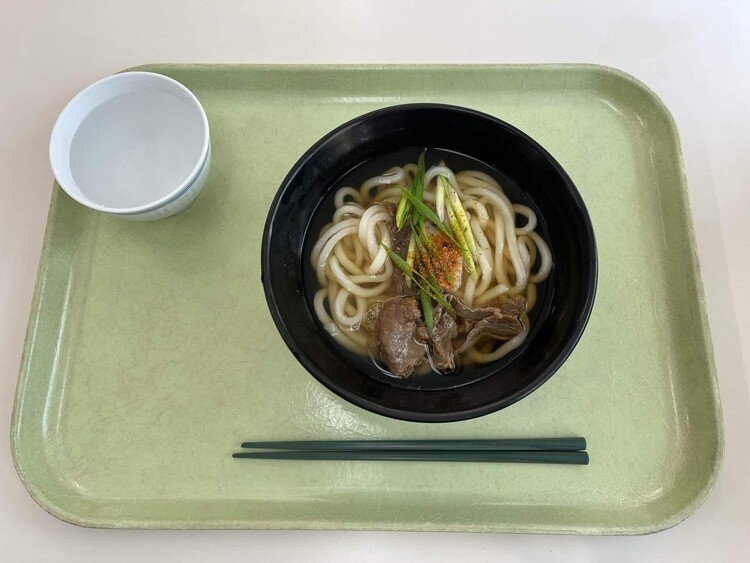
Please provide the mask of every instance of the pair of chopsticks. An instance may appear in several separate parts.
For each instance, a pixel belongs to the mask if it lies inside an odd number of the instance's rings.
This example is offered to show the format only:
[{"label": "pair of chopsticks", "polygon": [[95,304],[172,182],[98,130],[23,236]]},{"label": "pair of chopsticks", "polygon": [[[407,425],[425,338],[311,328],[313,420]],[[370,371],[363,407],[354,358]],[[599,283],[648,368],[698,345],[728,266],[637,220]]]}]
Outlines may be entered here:
[{"label": "pair of chopsticks", "polygon": [[241,448],[262,451],[246,451],[234,453],[233,458],[276,460],[353,460],[485,462],[564,464],[589,465],[589,456],[585,451],[587,442],[581,437],[561,438],[502,439],[492,440],[400,440],[346,441],[259,441],[242,443]]}]

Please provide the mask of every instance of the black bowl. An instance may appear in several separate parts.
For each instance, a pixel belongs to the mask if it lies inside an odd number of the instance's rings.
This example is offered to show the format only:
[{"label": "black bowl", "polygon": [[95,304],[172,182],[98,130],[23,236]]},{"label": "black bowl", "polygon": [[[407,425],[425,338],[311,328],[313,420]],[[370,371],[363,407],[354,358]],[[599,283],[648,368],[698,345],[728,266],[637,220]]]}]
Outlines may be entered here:
[{"label": "black bowl", "polygon": [[[361,407],[389,417],[420,422],[447,422],[477,417],[503,408],[530,394],[556,372],[575,347],[588,321],[596,292],[597,260],[593,229],[583,201],[570,178],[548,152],[526,134],[497,118],[466,108],[434,104],[413,104],[384,108],[356,118],[326,135],[302,156],[281,184],[267,217],[262,244],[262,277],[265,294],[274,322],[292,353],[315,378],[341,397]],[[507,357],[469,376],[442,376],[434,385],[420,385],[419,375],[403,381],[379,377],[340,351],[317,321],[303,281],[310,271],[307,237],[316,238],[316,216],[331,189],[338,187],[342,178],[392,154],[422,147],[441,149],[478,160],[498,178],[514,200],[520,197],[539,212],[542,234],[550,246],[554,260],[553,275],[539,286],[544,290],[526,343]],[[454,384],[439,383],[441,378],[458,378]]]}]

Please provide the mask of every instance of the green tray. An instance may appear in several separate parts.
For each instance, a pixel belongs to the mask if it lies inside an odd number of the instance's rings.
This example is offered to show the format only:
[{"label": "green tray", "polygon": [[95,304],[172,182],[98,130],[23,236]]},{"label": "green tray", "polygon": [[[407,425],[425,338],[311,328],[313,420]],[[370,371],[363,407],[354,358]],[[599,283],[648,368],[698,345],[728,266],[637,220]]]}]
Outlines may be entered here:
[{"label": "green tray", "polygon": [[[514,66],[359,66],[351,67],[151,65],[139,68],[169,75],[189,87],[204,105],[210,121],[214,162],[207,186],[191,208],[176,217],[151,223],[129,222],[85,209],[55,187],[21,369],[12,424],[13,453],[19,474],[34,499],[51,514],[75,524],[95,527],[385,529],[612,534],[642,534],[670,527],[689,515],[704,500],[720,468],[723,445],[720,406],[677,133],[669,112],[648,88],[619,71],[588,65]],[[325,389],[296,362],[273,327],[261,288],[259,246],[268,205],[287,170],[314,141],[346,120],[379,107],[408,102],[447,102],[486,111],[519,127],[545,146],[570,174],[586,201],[597,236],[601,272],[596,305],[583,339],[561,370],[535,393],[507,409],[475,420],[446,424],[420,424],[387,419],[352,406]],[[585,435],[592,461],[589,467],[436,463],[242,461],[229,457],[242,440],[318,439],[543,437]]]}]

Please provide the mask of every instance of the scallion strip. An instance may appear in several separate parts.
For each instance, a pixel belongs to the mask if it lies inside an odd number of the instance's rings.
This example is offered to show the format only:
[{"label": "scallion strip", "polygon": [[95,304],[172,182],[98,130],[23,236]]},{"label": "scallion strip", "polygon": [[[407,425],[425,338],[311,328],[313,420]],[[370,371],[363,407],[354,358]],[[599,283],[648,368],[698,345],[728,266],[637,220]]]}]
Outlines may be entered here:
[{"label": "scallion strip", "polygon": [[477,248],[468,217],[464,209],[456,190],[446,178],[444,185],[449,205],[453,210],[464,236],[464,238],[473,257],[477,256]]},{"label": "scallion strip", "polygon": [[[406,262],[409,267],[413,269],[416,255],[417,240],[416,233],[412,231],[409,242],[407,251]],[[411,278],[407,277],[407,286],[411,287]]]},{"label": "scallion strip", "polygon": [[430,297],[426,291],[420,291],[420,298],[425,324],[429,334],[432,334],[434,326],[434,316],[432,302]]},{"label": "scallion strip", "polygon": [[409,200],[406,196],[407,192],[405,188],[401,187],[403,191],[397,210],[396,217],[396,225],[398,229],[401,229],[405,223],[407,215],[409,211],[410,204]]},{"label": "scallion strip", "polygon": [[[425,163],[425,151],[423,151],[418,158],[417,171],[408,191],[421,201],[423,197],[424,187]],[[396,225],[399,230],[404,226],[411,207],[409,198],[405,198],[405,192],[403,192],[396,213]],[[405,188],[400,189],[405,190]]]},{"label": "scallion strip", "polygon": [[412,193],[421,201],[423,199],[424,187],[425,165],[425,151],[423,151],[418,158],[417,169],[414,180]]},{"label": "scallion strip", "polygon": [[465,262],[473,278],[476,280],[478,276],[475,264],[471,253],[466,243],[463,231],[452,206],[448,205],[447,208],[447,212],[450,224],[454,235],[459,242],[458,246],[461,250]]},{"label": "scallion strip", "polygon": [[435,204],[436,212],[441,221],[445,221],[445,188],[444,184],[446,181],[442,175],[437,175],[437,182],[435,192]]}]

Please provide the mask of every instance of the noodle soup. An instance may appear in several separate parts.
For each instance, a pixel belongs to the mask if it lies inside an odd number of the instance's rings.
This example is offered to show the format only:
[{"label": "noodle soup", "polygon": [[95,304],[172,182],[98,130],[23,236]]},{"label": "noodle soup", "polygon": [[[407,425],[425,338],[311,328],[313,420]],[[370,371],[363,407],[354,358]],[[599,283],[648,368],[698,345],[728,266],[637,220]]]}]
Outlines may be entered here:
[{"label": "noodle soup", "polygon": [[[417,164],[421,149],[414,148],[369,161],[337,181],[314,214],[304,245],[306,296],[321,327],[357,368],[392,384],[413,388],[439,389],[465,385],[485,377],[501,363],[510,362],[534,329],[534,320],[549,303],[545,282],[554,270],[545,226],[532,201],[510,180],[479,161],[457,153],[428,148],[423,171]],[[411,202],[412,222],[398,228],[398,214],[418,175],[424,173],[419,205]],[[450,202],[460,202],[465,231]],[[401,363],[402,350],[411,363]],[[419,252],[412,252],[414,244],[416,239]],[[424,206],[433,214],[427,218]]]}]

